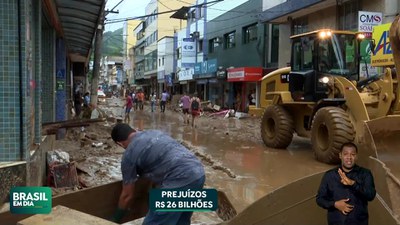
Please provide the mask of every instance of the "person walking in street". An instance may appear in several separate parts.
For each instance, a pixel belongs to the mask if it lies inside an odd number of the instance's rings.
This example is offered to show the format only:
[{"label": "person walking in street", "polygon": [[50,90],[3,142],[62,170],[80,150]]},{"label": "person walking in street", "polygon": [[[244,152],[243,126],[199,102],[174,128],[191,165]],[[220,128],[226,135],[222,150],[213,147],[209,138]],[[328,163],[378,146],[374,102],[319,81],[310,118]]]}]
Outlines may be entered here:
[{"label": "person walking in street", "polygon": [[199,116],[200,114],[201,109],[200,108],[200,100],[197,96],[197,94],[196,92],[192,98],[191,97],[190,106],[192,118],[192,122],[191,125],[192,127],[196,127],[195,122],[195,118]]},{"label": "person walking in street", "polygon": [[76,118],[81,118],[82,106],[83,101],[82,94],[80,90],[79,90],[75,92],[74,99],[74,105],[76,114]]},{"label": "person walking in street", "polygon": [[182,110],[183,114],[184,124],[189,124],[189,109],[191,104],[191,100],[189,96],[188,96],[185,91],[182,97],[181,96],[180,102],[182,105]]},{"label": "person walking in street", "polygon": [[131,93],[132,103],[133,103],[132,108],[135,110],[137,110],[137,103],[136,102],[137,98],[135,90],[134,89]]},{"label": "person walking in street", "polygon": [[124,106],[125,108],[125,116],[124,121],[129,123],[130,121],[130,115],[129,115],[133,106],[133,102],[132,98],[128,93],[126,96],[126,102]]},{"label": "person walking in street", "polygon": [[152,92],[151,96],[150,94],[151,108],[151,112],[154,112],[156,102],[157,98],[154,92]]},{"label": "person walking in street", "polygon": [[161,112],[165,112],[166,103],[169,97],[169,95],[165,89],[161,95],[161,100],[160,104]]},{"label": "person walking in street", "polygon": [[353,143],[346,143],[342,145],[339,155],[341,162],[340,166],[326,172],[322,179],[317,195],[316,200],[317,204],[321,207],[328,210],[327,216],[328,224],[331,225],[368,225],[368,201],[372,201],[375,197],[376,193],[373,177],[371,171],[355,164],[357,157],[358,150],[356,145]]},{"label": "person walking in street", "polygon": [[134,105],[132,106],[134,106],[134,110],[137,111],[138,109],[138,104],[139,106],[138,101],[138,95],[139,91],[136,91],[134,95],[134,98],[132,100]]},{"label": "person walking in street", "polygon": [[142,90],[139,90],[136,96],[137,96],[137,100],[138,108],[141,110],[143,110],[144,106],[143,107],[144,99],[144,94]]},{"label": "person walking in street", "polygon": [[240,93],[241,92],[237,92],[236,98],[235,101],[235,108],[236,112],[237,112],[241,111],[242,99],[242,97]]},{"label": "person walking in street", "polygon": [[[155,184],[157,188],[166,189],[174,188],[189,189],[199,189],[203,188],[205,180],[205,174],[203,165],[195,155],[180,143],[168,135],[159,130],[136,131],[127,124],[119,123],[112,128],[111,136],[115,143],[125,149],[122,159],[121,166],[123,185],[116,212],[111,220],[119,223],[124,216],[131,205],[134,198],[135,182],[142,177],[149,179]],[[193,212],[159,212],[149,210],[143,222],[143,225],[161,224],[176,225],[190,225]]]},{"label": "person walking in street", "polygon": [[84,95],[84,107],[86,107],[84,108],[89,107],[90,101],[90,93],[88,92],[87,91]]}]

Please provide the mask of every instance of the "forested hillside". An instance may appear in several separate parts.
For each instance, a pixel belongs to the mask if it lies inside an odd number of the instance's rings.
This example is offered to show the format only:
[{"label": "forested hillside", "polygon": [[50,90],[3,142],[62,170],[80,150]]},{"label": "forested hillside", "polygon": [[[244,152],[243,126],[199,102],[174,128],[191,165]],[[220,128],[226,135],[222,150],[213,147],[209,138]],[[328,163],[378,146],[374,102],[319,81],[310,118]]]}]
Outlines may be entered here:
[{"label": "forested hillside", "polygon": [[114,31],[109,31],[104,33],[103,38],[103,44],[102,55],[105,56],[122,56],[123,46],[123,28],[121,28]]}]

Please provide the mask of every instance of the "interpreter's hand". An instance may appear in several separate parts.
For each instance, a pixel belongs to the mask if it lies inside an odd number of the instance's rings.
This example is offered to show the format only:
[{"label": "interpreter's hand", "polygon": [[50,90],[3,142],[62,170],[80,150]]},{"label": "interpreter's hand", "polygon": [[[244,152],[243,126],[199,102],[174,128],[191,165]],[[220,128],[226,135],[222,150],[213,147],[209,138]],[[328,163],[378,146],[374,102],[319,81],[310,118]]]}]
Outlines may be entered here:
[{"label": "interpreter's hand", "polygon": [[343,185],[347,185],[350,186],[354,185],[355,181],[347,177],[345,173],[344,173],[339,167],[338,172],[341,178],[341,182]]},{"label": "interpreter's hand", "polygon": [[348,197],[347,199],[343,199],[335,202],[334,204],[335,208],[339,210],[339,211],[343,213],[342,214],[346,215],[352,211],[354,207],[354,206],[347,203],[350,199]]}]

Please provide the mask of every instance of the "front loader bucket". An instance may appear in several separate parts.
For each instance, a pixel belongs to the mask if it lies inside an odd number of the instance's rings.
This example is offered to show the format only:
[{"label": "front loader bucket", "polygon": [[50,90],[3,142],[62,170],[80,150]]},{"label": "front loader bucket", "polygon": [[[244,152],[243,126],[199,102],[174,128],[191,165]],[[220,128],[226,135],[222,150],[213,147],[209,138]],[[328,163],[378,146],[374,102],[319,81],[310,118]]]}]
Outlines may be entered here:
[{"label": "front loader bucket", "polygon": [[[383,162],[393,175],[399,179],[400,177],[400,115],[391,115],[393,116],[388,116],[378,119],[376,119],[366,122],[365,139],[365,143],[361,143],[361,148],[359,154],[361,156],[373,156]],[[365,152],[369,152],[369,154],[362,154]]]},{"label": "front loader bucket", "polygon": [[361,162],[366,162],[366,166],[372,170],[374,176],[376,188],[380,193],[382,199],[396,217],[399,219],[400,211],[400,115],[392,115],[381,118],[372,120],[365,123],[365,128],[364,132],[359,139],[359,154]]},{"label": "front loader bucket", "polygon": [[[368,168],[372,171],[374,177],[377,193],[376,197],[369,205],[369,224],[374,225],[378,225],[382,224],[389,225],[400,224],[399,216],[400,214],[400,184],[399,180],[400,174],[400,116],[389,116],[382,118],[369,121],[363,124],[362,130],[357,130],[357,144],[359,148],[359,164]],[[278,189],[265,196],[248,207],[242,212],[229,221],[223,222],[222,225],[239,225],[243,224],[254,225],[274,224],[301,225],[326,224],[326,210],[319,207],[316,203],[316,194],[321,180],[324,173],[322,172],[300,179]]]},{"label": "front loader bucket", "polygon": [[[318,225],[327,223],[327,211],[319,207],[316,203],[316,194],[324,172],[322,172],[297,180],[292,183],[275,190],[249,206],[239,214],[229,221],[224,222],[219,225],[266,225],[271,224],[294,225]],[[369,224],[374,225],[396,225],[400,224],[393,215],[391,210],[387,206],[378,193],[377,197],[369,205],[369,216],[370,214]],[[376,165],[379,167],[379,163]]]}]

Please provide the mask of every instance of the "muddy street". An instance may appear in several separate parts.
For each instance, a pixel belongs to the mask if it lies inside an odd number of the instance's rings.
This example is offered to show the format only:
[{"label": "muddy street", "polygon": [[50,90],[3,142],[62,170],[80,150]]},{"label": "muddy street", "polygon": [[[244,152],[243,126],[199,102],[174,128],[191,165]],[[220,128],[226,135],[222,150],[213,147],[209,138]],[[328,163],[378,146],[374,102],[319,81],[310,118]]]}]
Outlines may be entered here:
[{"label": "muddy street", "polygon": [[[144,110],[131,112],[131,120],[129,124],[134,128],[139,130],[156,129],[162,130],[178,140],[196,154],[204,164],[206,172],[206,188],[215,188],[224,192],[239,214],[248,206],[275,189],[290,183],[305,176],[323,171],[331,166],[315,161],[311,149],[311,144],[309,140],[296,137],[287,150],[269,149],[263,143],[260,136],[260,119],[255,117],[240,118],[219,116],[210,116],[206,113],[197,120],[195,128],[183,123],[182,113],[174,111],[170,105],[163,114],[158,110],[152,113],[149,106],[145,105]],[[81,127],[68,129],[66,137],[55,142],[54,149],[59,149],[68,152],[72,161],[76,162],[80,181],[83,187],[91,187],[105,184],[122,179],[120,169],[120,161],[124,150],[113,142],[110,137],[110,132],[116,121],[109,118],[108,122],[94,123],[87,127]],[[120,119],[123,112],[123,100],[116,98],[112,98],[103,103],[99,104],[99,108],[109,117]],[[214,213],[195,213],[192,220],[192,224],[215,224],[222,221],[219,217]],[[56,194],[65,190],[53,189]],[[139,220],[131,224],[140,224]]]},{"label": "muddy street", "polygon": [[[246,207],[266,194],[279,187],[308,175],[328,169],[330,166],[317,162],[312,155],[310,142],[306,139],[296,137],[287,150],[268,149],[263,143],[260,137],[259,118],[252,117],[239,119],[234,117],[224,118],[220,116],[211,117],[204,115],[197,120],[197,127],[193,128],[183,123],[183,119],[180,113],[170,109],[163,113],[157,111],[152,113],[149,109],[146,105],[144,111],[132,111],[130,125],[138,130],[149,129],[160,129],[181,141],[195,152],[209,165],[206,165],[207,175],[206,185],[224,191],[239,213]],[[114,102],[107,105],[118,106],[113,109],[105,109],[105,111],[110,110],[117,114],[122,111],[122,103]]]}]

